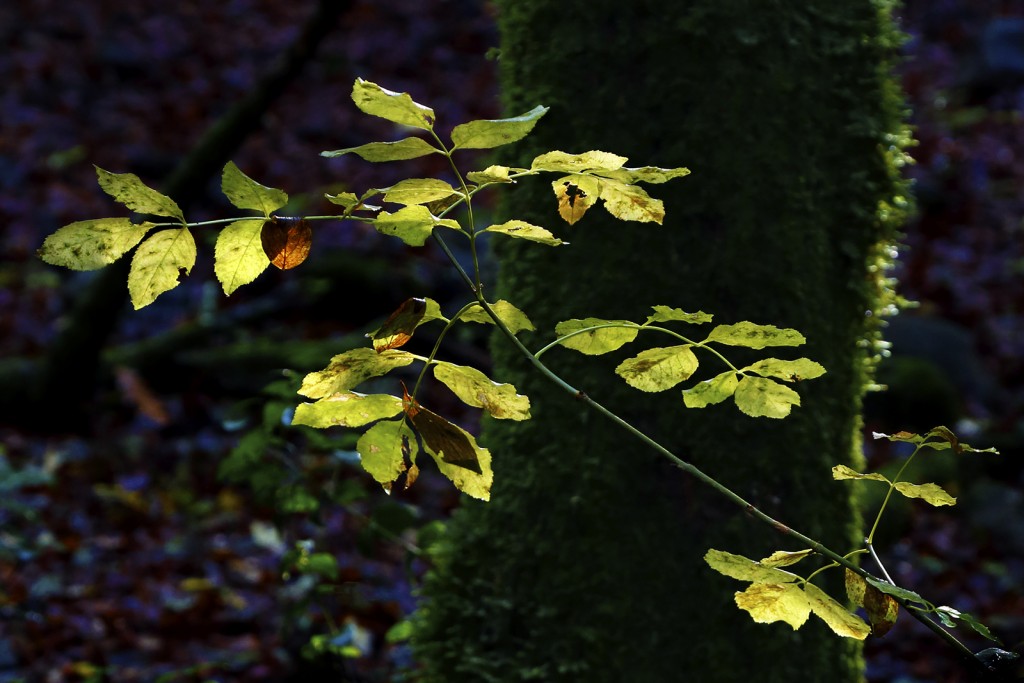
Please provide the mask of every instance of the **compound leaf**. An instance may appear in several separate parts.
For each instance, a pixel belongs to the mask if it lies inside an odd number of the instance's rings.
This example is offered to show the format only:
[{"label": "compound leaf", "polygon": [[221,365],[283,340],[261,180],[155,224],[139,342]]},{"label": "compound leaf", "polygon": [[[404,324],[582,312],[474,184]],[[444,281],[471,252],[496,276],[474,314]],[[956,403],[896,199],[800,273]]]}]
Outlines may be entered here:
[{"label": "compound leaf", "polygon": [[261,237],[264,219],[247,219],[233,222],[221,231],[216,241],[214,270],[225,294],[230,295],[239,287],[254,281],[271,263],[265,252]]},{"label": "compound leaf", "polygon": [[399,124],[426,130],[432,130],[435,115],[432,109],[417,103],[406,93],[398,93],[385,89],[374,83],[358,78],[353,85],[352,98],[357,107],[365,113]]},{"label": "compound leaf", "polygon": [[530,402],[527,396],[518,394],[516,388],[511,384],[494,382],[483,373],[475,368],[440,362],[434,366],[434,377],[447,386],[461,400],[468,405],[483,409],[492,416],[499,419],[525,420],[530,418]]},{"label": "compound leaf", "polygon": [[956,504],[956,499],[935,483],[914,484],[907,482],[896,482],[895,489],[905,496],[911,498],[916,498],[921,499],[934,506],[951,506]]},{"label": "compound leaf", "polygon": [[323,370],[306,374],[298,393],[308,398],[317,399],[349,391],[369,378],[381,376],[396,368],[407,366],[415,360],[415,355],[395,349],[378,352],[370,348],[361,347],[346,351],[333,357],[327,367]]},{"label": "compound leaf", "polygon": [[145,185],[136,175],[129,173],[117,174],[106,171],[98,167],[95,167],[99,184],[103,190],[117,201],[133,211],[143,214],[172,217],[184,222],[184,217],[182,211],[172,199]]},{"label": "compound leaf", "polygon": [[764,377],[770,377],[789,382],[818,378],[827,372],[824,367],[817,363],[806,358],[802,358],[794,360],[784,360],[773,358],[768,358],[756,362],[742,369],[741,372],[751,372]]},{"label": "compound leaf", "polygon": [[545,229],[521,220],[510,220],[503,224],[490,226],[482,231],[503,234],[511,237],[523,239],[551,246],[558,246],[566,243],[555,237],[552,233]]},{"label": "compound leaf", "polygon": [[221,189],[224,194],[233,205],[238,208],[258,211],[268,218],[272,212],[284,206],[288,200],[288,196],[285,192],[259,184],[241,171],[234,162],[229,161],[223,169]]},{"label": "compound leaf", "polygon": [[389,492],[393,483],[413,463],[407,463],[415,436],[404,420],[388,420],[378,422],[369,428],[357,441],[356,448],[361,457],[361,464],[370,475]]},{"label": "compound leaf", "polygon": [[620,220],[642,222],[652,222],[662,224],[665,214],[664,204],[661,200],[653,198],[639,186],[627,184],[616,180],[605,179],[600,182],[599,190],[601,198],[607,211]]},{"label": "compound leaf", "polygon": [[456,126],[452,132],[453,149],[488,149],[518,141],[530,133],[540,118],[548,111],[548,107],[538,106],[528,112],[516,117],[494,120],[477,120]]},{"label": "compound leaf", "polygon": [[778,419],[784,418],[789,415],[792,407],[800,405],[800,397],[795,391],[772,380],[766,378],[747,376],[740,380],[734,392],[734,399],[738,408],[744,413],[753,417],[766,417]]},{"label": "compound leaf", "polygon": [[296,406],[292,424],[297,425],[304,425],[316,428],[325,428],[334,426],[359,427],[374,421],[396,416],[402,411],[402,400],[387,394],[364,394],[348,391],[331,395],[321,399],[314,403],[302,403]]},{"label": "compound leaf", "polygon": [[[506,300],[499,300],[488,305],[495,314],[508,328],[513,335],[521,331],[532,331],[536,329],[525,313]],[[493,320],[479,304],[474,304],[463,311],[459,319],[463,321],[487,324],[493,324]]]},{"label": "compound leaf", "polygon": [[424,140],[416,137],[411,137],[393,142],[376,142],[364,144],[356,147],[320,152],[321,156],[329,158],[336,157],[351,153],[361,157],[364,161],[377,162],[396,161],[412,159],[436,153],[441,153],[441,151]]},{"label": "compound leaf", "polygon": [[675,321],[684,322],[692,324],[700,324],[712,321],[712,316],[701,311],[694,313],[690,313],[686,312],[681,309],[662,305],[657,305],[652,307],[654,313],[648,317],[645,324],[649,324],[659,322],[671,322]]},{"label": "compound leaf", "polygon": [[195,262],[197,253],[194,239],[189,230],[185,227],[178,229],[169,229],[160,231],[147,238],[136,251],[133,257],[128,277],[128,289],[133,306],[137,310],[151,303],[161,294],[177,286],[182,276],[190,272]]},{"label": "compound leaf", "polygon": [[560,337],[566,337],[557,341],[561,345],[587,355],[599,355],[613,351],[634,340],[640,329],[635,323],[623,320],[607,320],[595,318],[573,319],[558,323],[555,328],[555,333]]},{"label": "compound leaf", "polygon": [[788,624],[795,630],[799,629],[806,621],[812,609],[808,596],[797,586],[791,583],[780,584],[766,583],[756,583],[751,585],[744,591],[735,593],[735,601],[738,607],[748,612],[756,623],[770,623],[782,621]]},{"label": "compound leaf", "polygon": [[682,392],[685,406],[689,408],[700,408],[719,403],[733,395],[739,383],[737,373],[733,371],[726,371],[708,380],[705,380]]},{"label": "compound leaf", "polygon": [[581,173],[589,171],[613,171],[621,168],[628,158],[610,153],[595,150],[579,154],[572,154],[559,151],[553,151],[542,154],[535,158],[531,165],[531,170],[538,171],[548,171],[574,173]]},{"label": "compound leaf", "polygon": [[871,632],[871,628],[859,617],[849,611],[845,607],[812,583],[806,583],[804,589],[811,611],[820,618],[837,634],[841,636],[862,640]]},{"label": "compound leaf", "polygon": [[75,222],[64,226],[46,238],[38,252],[39,257],[46,263],[81,271],[94,270],[112,263],[138,244],[154,223],[133,224],[128,218],[104,218]]},{"label": "compound leaf", "polygon": [[705,341],[710,342],[717,342],[729,345],[746,347],[754,349],[762,349],[769,346],[797,346],[802,344],[806,341],[802,334],[792,329],[780,329],[771,325],[760,325],[745,321],[736,324],[722,325],[715,327]]},{"label": "compound leaf", "polygon": [[625,360],[614,371],[630,385],[642,391],[655,392],[666,390],[689,378],[698,367],[698,361],[689,344],[669,347],[655,348],[644,350],[636,356]]}]

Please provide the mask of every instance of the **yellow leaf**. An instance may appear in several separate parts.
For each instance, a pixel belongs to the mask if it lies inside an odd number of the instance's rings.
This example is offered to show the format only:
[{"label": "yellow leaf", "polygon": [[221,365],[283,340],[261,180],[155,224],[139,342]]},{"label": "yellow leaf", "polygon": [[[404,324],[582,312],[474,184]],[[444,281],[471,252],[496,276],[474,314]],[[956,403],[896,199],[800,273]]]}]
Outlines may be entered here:
[{"label": "yellow leaf", "polygon": [[796,630],[806,622],[811,610],[811,605],[807,595],[797,585],[790,583],[780,584],[754,583],[744,591],[735,593],[735,601],[738,606],[749,613],[755,622],[762,623],[771,623],[782,620]]}]

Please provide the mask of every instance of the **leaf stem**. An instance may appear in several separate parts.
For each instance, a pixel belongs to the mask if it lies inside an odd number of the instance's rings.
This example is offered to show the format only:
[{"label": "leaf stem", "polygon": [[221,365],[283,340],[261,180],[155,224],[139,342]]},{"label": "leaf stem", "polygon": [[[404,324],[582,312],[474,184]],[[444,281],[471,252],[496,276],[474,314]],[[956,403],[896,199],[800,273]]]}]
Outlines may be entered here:
[{"label": "leaf stem", "polygon": [[410,396],[415,400],[418,389],[429,367],[434,364],[434,359],[444,338],[448,332],[466,310],[473,306],[476,302],[475,301],[466,304],[450,319],[446,321],[446,324],[439,334],[428,357],[424,359],[425,363],[418,376]]},{"label": "leaf stem", "polygon": [[866,545],[870,548],[881,519],[894,490],[896,484],[900,479],[903,473],[912,460],[922,448],[923,444],[919,444],[914,450],[897,473],[893,480],[889,482],[889,488],[876,516],[871,529],[865,540]]}]

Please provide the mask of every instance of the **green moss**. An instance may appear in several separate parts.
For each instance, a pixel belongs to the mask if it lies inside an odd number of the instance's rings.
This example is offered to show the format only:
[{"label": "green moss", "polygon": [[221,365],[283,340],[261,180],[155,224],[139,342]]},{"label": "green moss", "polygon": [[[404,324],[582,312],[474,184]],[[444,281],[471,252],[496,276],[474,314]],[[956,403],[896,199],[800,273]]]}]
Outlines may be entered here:
[{"label": "green moss", "polygon": [[[560,319],[589,316],[643,320],[654,303],[713,312],[718,323],[745,320],[799,328],[810,341],[802,352],[829,368],[827,376],[799,387],[805,404],[784,422],[746,418],[729,405],[687,412],[676,391],[650,396],[632,390],[611,372],[623,355],[593,359],[558,350],[544,358],[579,387],[766,510],[840,550],[850,547],[859,535],[859,519],[848,489],[831,482],[828,469],[839,461],[858,465],[860,403],[874,330],[864,311],[878,311],[885,284],[877,268],[896,232],[895,221],[879,212],[904,192],[892,164],[891,136],[901,134],[900,105],[885,71],[894,34],[879,3],[772,3],[714,0],[687,3],[508,0],[500,4],[503,89],[511,113],[544,103],[552,109],[511,161],[522,165],[540,151],[602,149],[630,156],[632,165],[689,166],[694,175],[650,190],[666,202],[665,226],[618,223],[593,211],[573,228],[556,228],[572,246],[556,249],[502,244],[500,294],[528,312],[541,331],[525,338],[536,348]],[[757,626],[731,602],[739,584],[710,572],[700,559],[709,546],[756,556],[789,544],[651,454],[621,431],[536,377],[508,345],[495,341],[495,376],[532,396],[534,419],[522,424],[489,424],[484,437],[495,453],[493,502],[464,508],[455,518],[425,590],[415,645],[428,681],[636,681],[858,681],[862,675],[858,644],[835,637],[817,623],[794,633],[783,625]],[[556,229],[555,203],[546,181],[523,182],[506,199],[508,215]],[[720,371],[714,358],[702,355],[701,379]]]}]

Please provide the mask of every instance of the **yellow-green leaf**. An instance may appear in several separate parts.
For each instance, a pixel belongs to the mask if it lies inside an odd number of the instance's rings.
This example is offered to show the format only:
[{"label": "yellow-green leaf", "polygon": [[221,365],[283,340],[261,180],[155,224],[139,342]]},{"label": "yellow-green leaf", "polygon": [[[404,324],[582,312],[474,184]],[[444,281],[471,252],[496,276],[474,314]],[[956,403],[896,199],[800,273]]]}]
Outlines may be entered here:
[{"label": "yellow-green leaf", "polygon": [[813,549],[805,549],[797,551],[777,551],[767,557],[760,560],[759,564],[768,567],[779,567],[792,565],[813,554]]},{"label": "yellow-green leaf", "polygon": [[149,229],[153,227],[153,223],[134,224],[127,218],[106,218],[75,222],[61,228],[46,238],[38,253],[39,257],[46,263],[69,268],[73,270],[94,270],[114,262],[141,241]]},{"label": "yellow-green leaf", "polygon": [[653,198],[639,186],[627,184],[616,180],[604,179],[600,183],[600,196],[607,211],[620,220],[640,222],[652,222],[662,224],[665,214],[664,204],[661,200]]},{"label": "yellow-green leaf", "polygon": [[161,294],[177,286],[182,276],[190,272],[195,262],[197,252],[193,237],[187,228],[161,230],[146,239],[136,251],[133,257],[128,278],[128,287],[131,300],[135,309],[139,309],[151,303]]},{"label": "yellow-green leaf", "polygon": [[352,98],[357,107],[365,113],[399,124],[427,130],[432,130],[435,116],[433,110],[416,102],[406,93],[398,93],[383,88],[376,84],[359,78],[353,85]]},{"label": "yellow-green leaf", "polygon": [[433,457],[441,473],[452,481],[456,488],[472,497],[486,501],[490,499],[490,492],[493,481],[493,471],[491,465],[492,458],[488,449],[479,446],[473,437],[456,425],[452,425],[463,434],[469,445],[474,451],[479,472],[446,462],[428,443],[423,442],[427,453]]},{"label": "yellow-green leaf", "polygon": [[935,483],[914,484],[906,482],[897,482],[895,485],[896,490],[906,497],[921,499],[934,506],[951,506],[956,504],[956,499]]},{"label": "yellow-green leaf", "polygon": [[552,183],[552,187],[558,202],[558,211],[560,216],[571,225],[579,221],[589,208],[598,201],[600,190],[600,182],[592,176],[582,175],[573,175],[560,178]]},{"label": "yellow-green leaf", "polygon": [[434,367],[434,377],[444,384],[466,404],[475,407],[482,408],[495,418],[522,421],[530,418],[530,403],[527,396],[518,394],[516,388],[511,384],[494,382],[483,373],[474,368],[439,361]]},{"label": "yellow-green leaf", "polygon": [[607,320],[595,318],[573,319],[558,323],[555,328],[555,333],[562,338],[557,342],[561,345],[587,355],[599,355],[613,351],[634,340],[639,332],[639,326],[629,321],[621,320]]},{"label": "yellow-green leaf", "polygon": [[386,350],[379,353],[371,348],[359,347],[334,356],[324,370],[310,373],[305,376],[298,394],[308,398],[317,399],[349,391],[369,378],[381,376],[396,368],[407,366],[415,360],[413,354],[396,349]]},{"label": "yellow-green leaf", "polygon": [[516,182],[509,177],[511,170],[509,167],[498,165],[492,165],[481,171],[469,172],[466,177],[471,182],[480,185],[499,183],[511,183]]},{"label": "yellow-green leaf", "polygon": [[292,424],[297,425],[304,425],[316,428],[326,428],[334,426],[357,427],[382,419],[392,417],[402,412],[402,401],[397,397],[385,394],[362,394],[355,392],[342,392],[321,399],[314,403],[302,403],[296,406]]},{"label": "yellow-green leaf", "polygon": [[871,628],[859,617],[851,612],[830,596],[813,584],[807,583],[804,587],[811,611],[820,618],[837,634],[841,636],[862,640],[871,632]]},{"label": "yellow-green leaf", "polygon": [[335,195],[332,195],[328,193],[324,195],[327,200],[333,204],[341,206],[346,209],[352,209],[360,205],[360,200],[358,196],[350,192],[342,192]]},{"label": "yellow-green leaf", "polygon": [[744,413],[753,417],[765,417],[780,419],[789,416],[792,406],[800,406],[800,397],[795,391],[772,380],[759,377],[747,376],[740,380],[734,394],[734,399],[738,408]]},{"label": "yellow-green leaf", "polygon": [[703,408],[709,405],[720,403],[734,394],[739,382],[736,371],[726,371],[708,380],[703,381],[696,385],[682,392],[685,406],[689,408]]},{"label": "yellow-green leaf", "polygon": [[693,313],[686,312],[681,309],[662,305],[657,305],[652,307],[654,313],[647,318],[646,324],[661,322],[671,322],[676,321],[694,324],[699,324],[711,322],[713,316],[700,311]]},{"label": "yellow-green leaf", "polygon": [[285,192],[259,184],[241,171],[234,162],[229,161],[223,169],[221,189],[224,194],[232,204],[238,208],[260,211],[265,217],[269,218],[271,213],[284,206],[288,200],[288,196]]},{"label": "yellow-green leaf", "polygon": [[264,219],[247,219],[234,222],[225,227],[218,236],[215,249],[215,261],[214,266],[215,274],[226,295],[230,295],[239,287],[255,280],[269,265],[270,261],[265,252],[261,238]]},{"label": "yellow-green leaf", "polygon": [[613,171],[621,168],[628,158],[610,153],[595,150],[579,154],[572,154],[559,151],[553,151],[542,154],[534,159],[531,165],[531,170],[576,173],[580,173],[588,171]]},{"label": "yellow-green leaf", "polygon": [[[862,577],[847,570],[847,593],[856,604],[865,608],[871,627],[871,634],[877,637],[884,636],[896,622],[899,612],[899,605],[893,597],[866,583]],[[859,586],[853,589],[853,593],[857,595],[858,599],[851,595],[851,582],[850,575],[855,576],[859,579]]]},{"label": "yellow-green leaf", "polygon": [[397,237],[410,246],[423,246],[431,234],[437,220],[426,207],[419,205],[412,205],[405,207],[394,213],[381,211],[373,222],[374,228],[383,234]]},{"label": "yellow-green leaf", "polygon": [[663,183],[673,179],[690,175],[689,169],[682,167],[668,169],[656,167],[647,166],[638,168],[629,168],[625,167],[610,171],[595,171],[603,177],[611,178],[629,184],[634,184],[638,182],[657,184]]},{"label": "yellow-green leaf", "polygon": [[738,607],[748,612],[756,623],[770,623],[782,621],[788,624],[796,631],[806,622],[811,610],[811,602],[805,593],[796,585],[789,583],[782,584],[762,583],[751,584],[745,591],[735,593],[735,601]]},{"label": "yellow-green leaf", "polygon": [[376,142],[364,144],[356,147],[320,152],[321,156],[329,158],[336,157],[351,153],[371,162],[380,162],[406,160],[442,152],[424,140],[416,137],[411,137],[393,142]]},{"label": "yellow-green leaf", "polygon": [[770,346],[796,346],[804,344],[806,340],[798,331],[791,329],[780,329],[771,325],[760,325],[745,321],[729,325],[720,325],[714,328],[706,340],[710,342],[717,342],[729,345],[760,349]]},{"label": "yellow-green leaf", "polygon": [[133,211],[143,214],[173,217],[184,222],[184,218],[181,210],[173,200],[159,192],[145,185],[136,175],[129,173],[117,174],[95,167],[99,184],[103,190],[117,201]]},{"label": "yellow-green leaf", "polygon": [[395,203],[409,205],[419,205],[447,198],[457,194],[456,190],[449,184],[440,179],[409,179],[403,180],[383,191],[385,201]]},{"label": "yellow-green leaf", "polygon": [[521,220],[510,220],[503,224],[490,226],[483,231],[502,234],[551,246],[558,246],[566,243],[555,237],[552,233],[545,229]]},{"label": "yellow-green leaf", "polygon": [[534,127],[539,119],[548,111],[548,107],[538,106],[533,109],[519,116],[505,119],[493,120],[478,120],[456,126],[452,132],[453,149],[489,149],[517,141],[525,137]]},{"label": "yellow-green leaf", "polygon": [[[534,331],[535,327],[526,314],[512,304],[505,300],[500,300],[488,304],[495,314],[508,328],[513,335],[521,331]],[[479,304],[474,304],[465,310],[460,317],[460,321],[488,324],[493,324],[493,320]]]},{"label": "yellow-green leaf", "polygon": [[860,473],[844,465],[837,465],[832,468],[832,475],[834,480],[871,480],[889,483],[889,480],[883,475],[879,473]]},{"label": "yellow-green leaf", "polygon": [[411,464],[406,462],[415,440],[415,436],[404,420],[389,420],[379,422],[368,429],[357,441],[356,448],[361,457],[361,463],[365,470],[379,483],[383,485],[386,490],[390,491],[391,485]]},{"label": "yellow-green leaf", "polygon": [[820,377],[826,372],[824,367],[817,363],[806,358],[802,358],[794,360],[782,360],[775,358],[768,358],[756,362],[742,369],[743,372],[751,372],[764,377],[771,377],[781,379],[788,382],[798,381]]},{"label": "yellow-green leaf", "polygon": [[748,558],[723,551],[711,549],[706,554],[704,558],[707,564],[716,571],[731,578],[758,583],[789,583],[799,580],[800,576],[772,567],[766,566]]},{"label": "yellow-green leaf", "polygon": [[698,367],[698,361],[689,344],[669,347],[646,349],[636,356],[625,360],[614,371],[630,385],[642,391],[655,392],[666,390],[689,378]]}]

